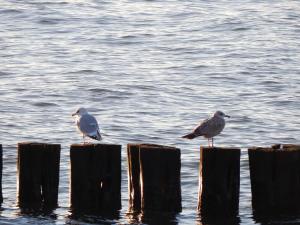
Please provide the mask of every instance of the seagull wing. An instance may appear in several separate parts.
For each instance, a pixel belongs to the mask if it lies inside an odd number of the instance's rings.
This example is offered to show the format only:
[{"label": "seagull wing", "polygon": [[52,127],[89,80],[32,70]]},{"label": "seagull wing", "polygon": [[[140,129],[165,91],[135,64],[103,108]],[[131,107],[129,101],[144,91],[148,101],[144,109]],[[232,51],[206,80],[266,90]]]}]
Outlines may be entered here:
[{"label": "seagull wing", "polygon": [[200,125],[199,125],[195,128],[193,132],[196,136],[200,136],[204,135],[208,133],[213,124],[212,123],[212,119],[210,118],[208,119],[207,119],[200,123]]},{"label": "seagull wing", "polygon": [[202,135],[208,138],[218,135],[224,128],[225,124],[225,121],[222,119],[214,117],[212,117],[202,122],[199,126],[195,128],[194,133],[196,136],[200,136]]},{"label": "seagull wing", "polygon": [[97,121],[94,116],[87,114],[86,114],[82,116],[81,117],[78,123],[78,127],[81,132],[85,135],[89,136],[97,134],[98,130],[99,132],[99,127]]}]

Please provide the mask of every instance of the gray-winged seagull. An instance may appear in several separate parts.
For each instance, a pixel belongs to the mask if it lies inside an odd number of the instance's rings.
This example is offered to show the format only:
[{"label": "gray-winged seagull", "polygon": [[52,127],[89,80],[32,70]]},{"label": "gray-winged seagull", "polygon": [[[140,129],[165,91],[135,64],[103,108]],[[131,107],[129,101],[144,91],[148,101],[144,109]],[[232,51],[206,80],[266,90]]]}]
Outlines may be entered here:
[{"label": "gray-winged seagull", "polygon": [[205,120],[196,127],[193,131],[193,132],[186,135],[181,138],[194,139],[195,137],[202,136],[203,136],[208,139],[208,144],[210,147],[210,143],[209,141],[211,138],[212,146],[213,148],[213,137],[221,133],[225,126],[225,121],[224,117],[226,117],[230,118],[230,116],[226,115],[222,112],[220,111],[216,111],[213,116]]},{"label": "gray-winged seagull", "polygon": [[76,124],[78,129],[83,136],[83,140],[85,144],[85,136],[86,136],[93,139],[98,140],[100,141],[102,138],[100,132],[99,126],[94,116],[90,115],[86,109],[84,108],[79,108],[76,112],[71,115],[76,117]]}]

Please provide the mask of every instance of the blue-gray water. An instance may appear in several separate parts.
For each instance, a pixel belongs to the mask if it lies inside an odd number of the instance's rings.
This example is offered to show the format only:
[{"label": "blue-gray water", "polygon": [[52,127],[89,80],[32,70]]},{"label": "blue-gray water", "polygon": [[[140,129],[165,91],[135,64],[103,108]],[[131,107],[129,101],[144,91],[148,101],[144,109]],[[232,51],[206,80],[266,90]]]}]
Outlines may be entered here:
[{"label": "blue-gray water", "polygon": [[[188,132],[200,121],[216,110],[221,110],[231,115],[222,134],[215,141],[216,146],[234,146],[243,148],[241,166],[240,224],[253,224],[257,222],[252,215],[250,185],[246,149],[250,146],[266,146],[276,143],[300,143],[300,137],[300,63],[300,5],[298,0],[273,1],[247,0],[226,1],[186,0],[181,1],[173,0],[162,1],[126,0],[115,1],[97,0],[0,0],[0,135],[4,150],[3,190],[4,200],[0,214],[0,224],[82,224],[96,222],[124,224],[132,223],[126,213],[128,208],[127,181],[126,144],[132,142],[143,142],[176,146],[182,150],[182,185],[183,211],[174,218],[178,224],[201,224],[196,212],[198,183],[199,146],[208,144],[202,137],[191,141],[184,140],[179,137]],[[73,218],[69,216],[69,144],[81,142],[81,136],[77,133],[71,114],[80,106],[87,107],[97,118],[104,133],[104,142],[122,144],[122,206],[118,219],[96,218]],[[16,205],[16,144],[22,141],[36,141],[62,144],[61,174],[59,194],[59,208],[50,215],[22,215]],[[299,218],[285,218],[284,222],[290,224],[300,223]],[[283,222],[276,220],[270,223],[279,224]]]}]

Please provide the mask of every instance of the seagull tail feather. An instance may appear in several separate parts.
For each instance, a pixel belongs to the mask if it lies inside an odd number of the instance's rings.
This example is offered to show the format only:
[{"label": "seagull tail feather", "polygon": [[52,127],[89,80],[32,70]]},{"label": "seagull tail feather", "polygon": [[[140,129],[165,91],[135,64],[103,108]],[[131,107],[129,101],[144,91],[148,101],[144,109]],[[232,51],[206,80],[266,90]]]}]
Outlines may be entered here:
[{"label": "seagull tail feather", "polygon": [[91,138],[99,141],[102,140],[102,137],[99,131],[97,131],[96,135],[94,135],[88,136]]},{"label": "seagull tail feather", "polygon": [[98,141],[102,140],[102,137],[99,130],[97,130],[97,140],[100,140]]},{"label": "seagull tail feather", "polygon": [[183,138],[190,139],[193,139],[197,136],[193,133],[188,134],[181,137]]}]

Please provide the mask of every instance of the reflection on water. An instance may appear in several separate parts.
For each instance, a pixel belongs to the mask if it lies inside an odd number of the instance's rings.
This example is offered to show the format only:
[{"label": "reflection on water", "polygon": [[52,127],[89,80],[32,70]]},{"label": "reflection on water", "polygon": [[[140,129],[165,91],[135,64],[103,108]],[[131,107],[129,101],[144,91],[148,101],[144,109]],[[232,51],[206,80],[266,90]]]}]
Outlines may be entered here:
[{"label": "reflection on water", "polygon": [[209,216],[205,216],[198,214],[197,221],[197,225],[208,225],[212,224],[221,225],[239,225],[241,221],[239,216],[227,217],[217,216],[212,214]]},{"label": "reflection on water", "polygon": [[74,224],[74,220],[75,221],[82,223],[101,224],[115,224],[120,218],[120,211],[116,210],[118,211],[111,211],[93,212],[81,212],[69,211],[69,215],[67,215],[66,220],[66,224]]},{"label": "reflection on water", "polygon": [[15,214],[22,215],[39,216],[47,217],[56,218],[56,214],[55,214],[53,209],[41,209],[25,208],[20,208],[20,211]]},{"label": "reflection on water", "polygon": [[48,225],[51,222],[55,222],[57,219],[57,214],[53,212],[55,211],[52,209],[43,209],[25,208],[20,208],[20,210],[15,213],[16,216],[22,218],[38,218],[42,221],[40,222],[43,223],[43,221],[47,221]]},{"label": "reflection on water", "polygon": [[128,212],[126,215],[127,220],[129,224],[141,224],[139,223],[147,224],[152,225],[150,224],[157,225],[176,225],[178,224],[177,217],[178,214],[174,213],[160,212]]},{"label": "reflection on water", "polygon": [[300,216],[298,215],[289,214],[285,213],[286,214],[273,213],[269,213],[269,214],[265,212],[262,214],[263,213],[258,213],[253,211],[253,218],[256,223],[260,223],[261,225],[278,224],[278,225],[280,224],[299,225],[300,223]]}]

